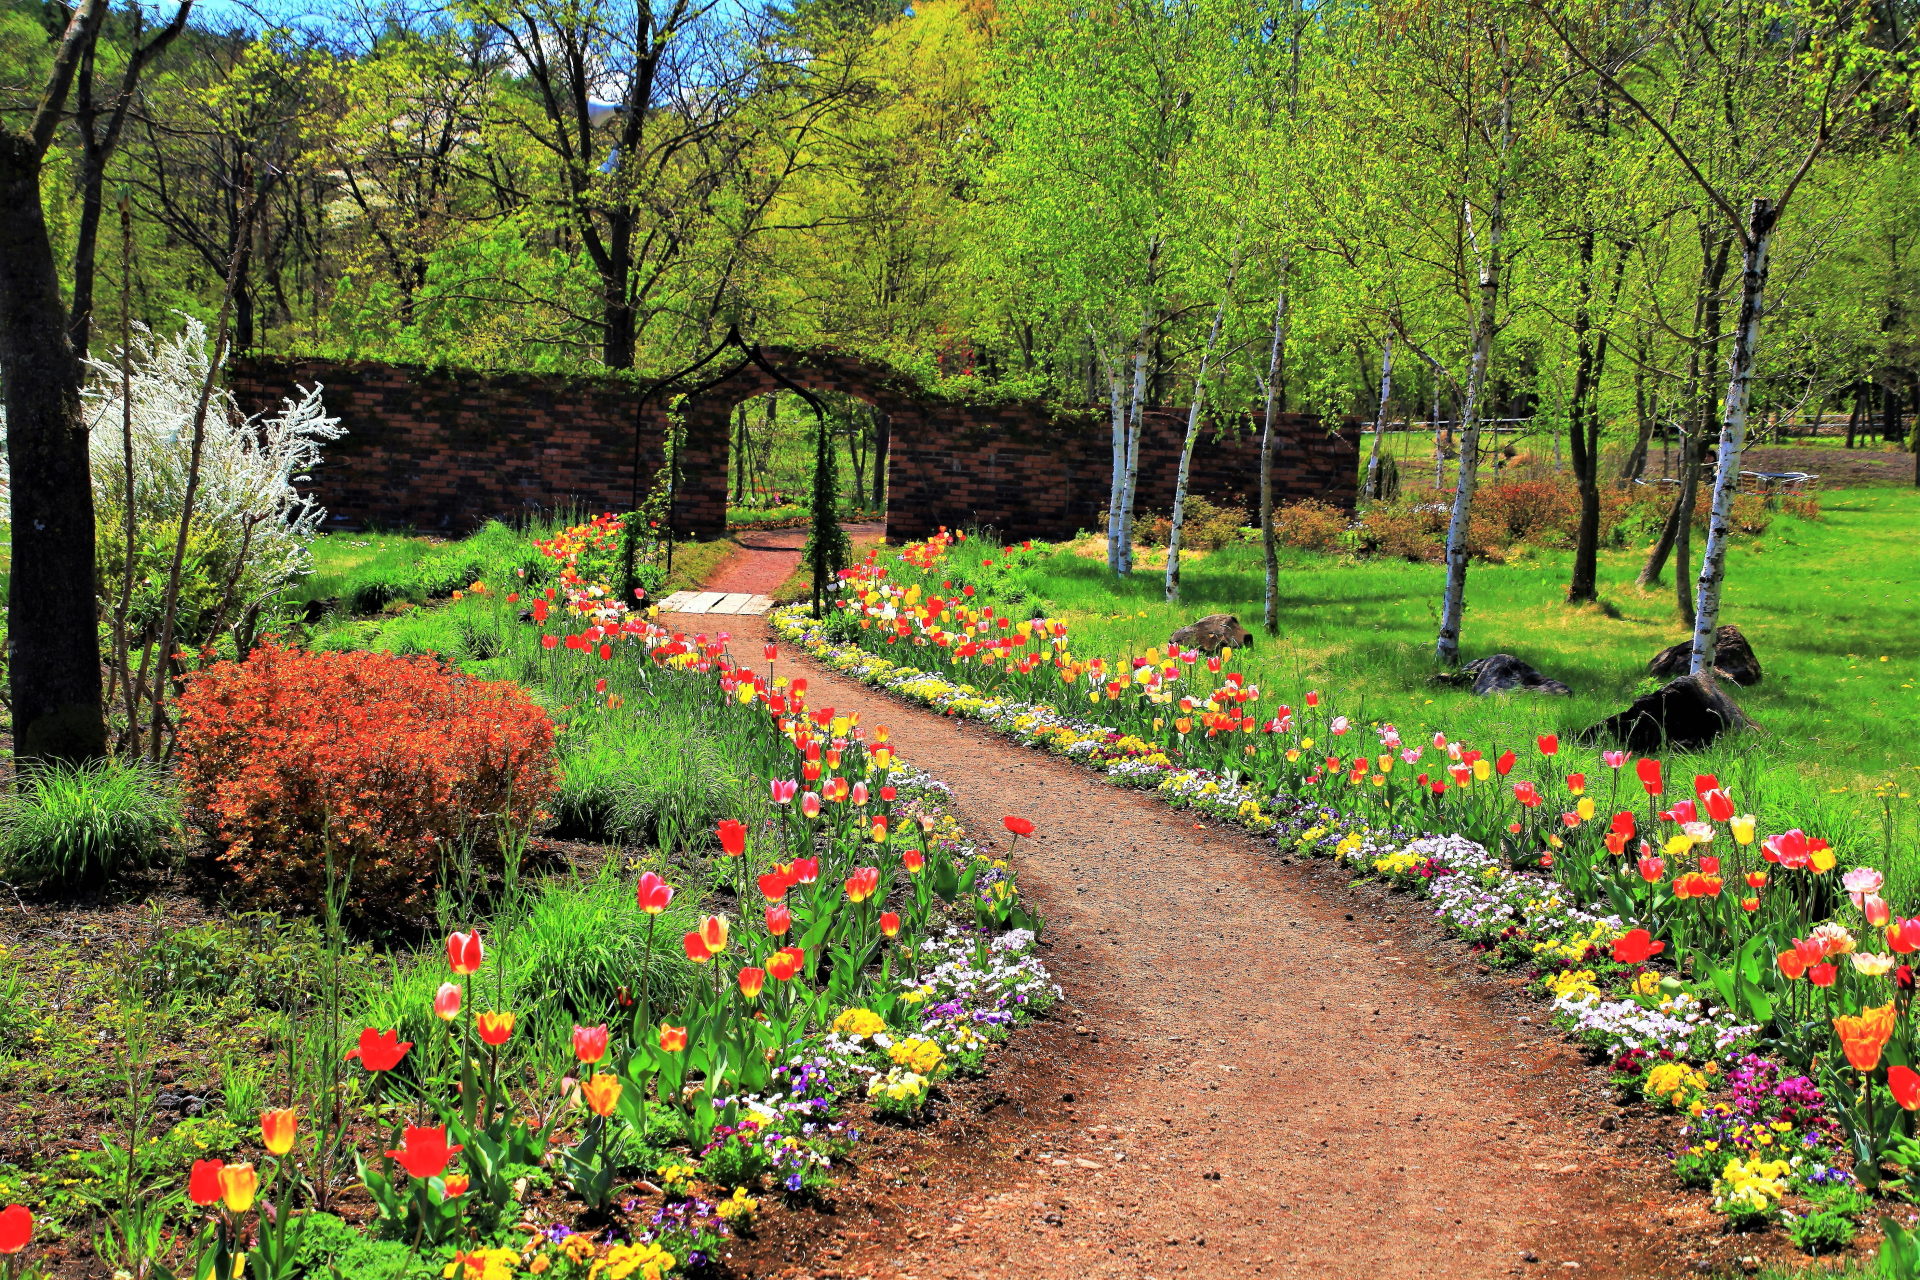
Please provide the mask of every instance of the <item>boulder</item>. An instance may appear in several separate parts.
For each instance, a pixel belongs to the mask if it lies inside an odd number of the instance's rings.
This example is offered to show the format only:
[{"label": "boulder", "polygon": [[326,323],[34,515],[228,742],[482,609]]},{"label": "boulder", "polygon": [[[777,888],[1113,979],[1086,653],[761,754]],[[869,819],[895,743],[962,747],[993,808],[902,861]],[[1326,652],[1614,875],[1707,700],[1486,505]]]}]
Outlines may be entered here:
[{"label": "boulder", "polygon": [[[1741,686],[1757,686],[1762,680],[1761,666],[1749,642],[1736,626],[1726,625],[1718,628],[1715,634],[1714,668],[1721,678]],[[1661,651],[1649,662],[1648,671],[1655,678],[1669,680],[1688,673],[1691,659],[1691,639]]]},{"label": "boulder", "polygon": [[1636,754],[1648,754],[1666,749],[1693,750],[1712,744],[1721,734],[1755,725],[1709,675],[1681,675],[1660,688],[1637,699],[1627,709],[1575,735],[1575,740],[1586,744],[1604,740],[1620,744]]},{"label": "boulder", "polygon": [[1211,614],[1175,631],[1169,638],[1169,644],[1213,654],[1228,646],[1240,651],[1251,647],[1254,638],[1238,621],[1236,616],[1228,614]]},{"label": "boulder", "polygon": [[1571,689],[1563,683],[1545,676],[1529,664],[1511,654],[1499,653],[1465,663],[1458,671],[1432,676],[1434,682],[1470,688],[1474,694],[1483,696],[1513,692],[1529,692],[1550,695],[1571,695]]}]

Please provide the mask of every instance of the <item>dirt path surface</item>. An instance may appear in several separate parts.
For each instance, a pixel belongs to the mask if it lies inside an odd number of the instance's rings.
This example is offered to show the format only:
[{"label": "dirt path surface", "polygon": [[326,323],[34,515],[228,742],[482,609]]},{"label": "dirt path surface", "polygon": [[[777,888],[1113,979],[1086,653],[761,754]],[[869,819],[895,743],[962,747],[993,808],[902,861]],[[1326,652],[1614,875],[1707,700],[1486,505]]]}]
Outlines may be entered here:
[{"label": "dirt path surface", "polygon": [[[893,1176],[893,1186],[840,1209],[835,1244],[776,1274],[858,1277],[1221,1277],[1477,1277],[1525,1273],[1641,1277],[1677,1269],[1653,1250],[1659,1193],[1633,1160],[1569,1113],[1592,1104],[1592,1080],[1572,1049],[1537,1026],[1539,1006],[1522,1003],[1404,897],[1352,895],[1337,872],[1288,864],[1244,832],[1202,825],[1147,796],[1110,787],[1079,767],[893,699],[783,651],[778,674],[807,676],[812,705],[860,709],[864,725],[886,725],[903,757],[951,784],[957,811],[977,838],[992,841],[1011,812],[1038,825],[1015,856],[1022,889],[1048,920],[1046,959],[1069,997],[1060,1013],[1015,1037],[956,1141]],[[763,618],[742,618],[730,628],[736,647],[753,652],[771,635]]]},{"label": "dirt path surface", "polygon": [[[767,594],[779,587],[799,567],[801,552],[809,535],[806,526],[788,528],[741,530],[734,537],[740,548],[723,560],[701,590],[729,593]],[[843,525],[850,539],[876,539],[884,534],[884,524],[872,523]]]}]

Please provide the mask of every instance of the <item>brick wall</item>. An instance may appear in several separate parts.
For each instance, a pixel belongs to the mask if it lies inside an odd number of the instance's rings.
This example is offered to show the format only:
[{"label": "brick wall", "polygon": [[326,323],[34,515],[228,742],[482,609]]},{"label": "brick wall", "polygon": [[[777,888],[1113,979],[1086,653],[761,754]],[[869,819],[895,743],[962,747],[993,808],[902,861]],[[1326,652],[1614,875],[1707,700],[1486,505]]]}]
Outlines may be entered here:
[{"label": "brick wall", "polygon": [[[591,510],[624,508],[632,495],[637,430],[642,493],[661,464],[665,417],[658,403],[638,410],[641,388],[627,379],[452,372],[366,362],[243,359],[229,365],[229,386],[249,414],[274,405],[296,385],[324,384],[327,407],[350,432],[329,448],[312,481],[334,527],[390,526],[462,534],[487,521],[574,506]],[[764,353],[780,376],[743,359],[720,369],[713,385],[692,388],[681,409],[685,432],[674,522],[683,533],[709,538],[724,531],[729,461],[729,412],[741,399],[790,386],[851,394],[874,404],[891,417],[888,532],[895,541],[924,536],[938,527],[990,527],[1009,537],[1059,538],[1096,525],[1109,496],[1110,430],[1105,414],[1055,411],[1037,403],[963,404],[926,396],[886,367],[839,354],[774,350]],[[1351,508],[1356,492],[1358,440],[1351,427],[1329,434],[1311,416],[1287,415],[1276,450],[1276,501],[1313,496]],[[1206,427],[1193,461],[1191,490],[1223,504],[1251,508],[1257,499],[1258,440],[1249,423],[1226,441]],[[1137,508],[1165,512],[1171,505],[1185,412],[1150,409],[1140,455]]]}]

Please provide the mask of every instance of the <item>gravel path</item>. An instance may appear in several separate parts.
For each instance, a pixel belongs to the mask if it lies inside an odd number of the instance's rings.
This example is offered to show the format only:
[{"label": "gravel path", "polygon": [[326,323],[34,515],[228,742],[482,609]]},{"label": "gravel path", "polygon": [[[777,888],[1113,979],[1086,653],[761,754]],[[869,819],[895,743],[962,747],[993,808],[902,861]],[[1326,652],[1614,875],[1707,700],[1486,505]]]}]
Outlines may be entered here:
[{"label": "gravel path", "polygon": [[[1657,1250],[1657,1187],[1590,1127],[1569,1118],[1592,1085],[1567,1044],[1520,1019],[1530,1012],[1406,898],[1355,895],[1322,868],[1292,865],[1246,832],[1201,824],[1146,795],[1112,788],[1084,769],[879,693],[784,651],[777,674],[808,677],[811,705],[860,710],[863,725],[886,725],[902,757],[952,785],[956,811],[977,839],[994,840],[1007,813],[1036,822],[1014,859],[1024,893],[1048,918],[1046,959],[1069,996],[1060,1014],[1015,1037],[994,1075],[1005,1093],[988,1099],[946,1177],[900,1191],[870,1190],[842,1214],[834,1246],[783,1274],[931,1280],[932,1276],[1080,1280],[1090,1277],[1478,1277],[1524,1273],[1638,1277],[1672,1272]],[[755,654],[771,633],[763,618],[742,618],[729,628],[737,651]],[[710,619],[687,617],[687,630],[715,630]]]}]

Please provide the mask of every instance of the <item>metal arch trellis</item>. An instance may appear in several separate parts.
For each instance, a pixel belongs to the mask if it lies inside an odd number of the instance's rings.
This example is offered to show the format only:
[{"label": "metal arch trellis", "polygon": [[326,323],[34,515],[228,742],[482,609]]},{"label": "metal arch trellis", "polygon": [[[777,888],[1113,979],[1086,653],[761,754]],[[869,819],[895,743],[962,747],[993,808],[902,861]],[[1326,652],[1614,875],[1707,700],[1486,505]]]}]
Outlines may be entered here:
[{"label": "metal arch trellis", "polygon": [[[691,365],[645,385],[634,408],[630,507],[623,541],[624,577],[623,598],[631,599],[637,587],[638,524],[632,515],[640,509],[644,410],[655,395],[669,388],[679,388],[676,399],[683,401],[718,386],[749,367],[757,367],[777,383],[801,397],[815,413],[817,430],[825,427],[825,407],[815,395],[780,371],[767,357],[759,345],[746,342],[735,324],[716,346]],[[667,503],[665,529],[667,541],[666,571],[670,572],[677,532],[673,526],[680,467],[677,424],[670,423],[662,447],[667,470]],[[683,385],[685,379],[705,368],[730,349],[739,352],[743,358],[720,373],[691,386]]]}]

